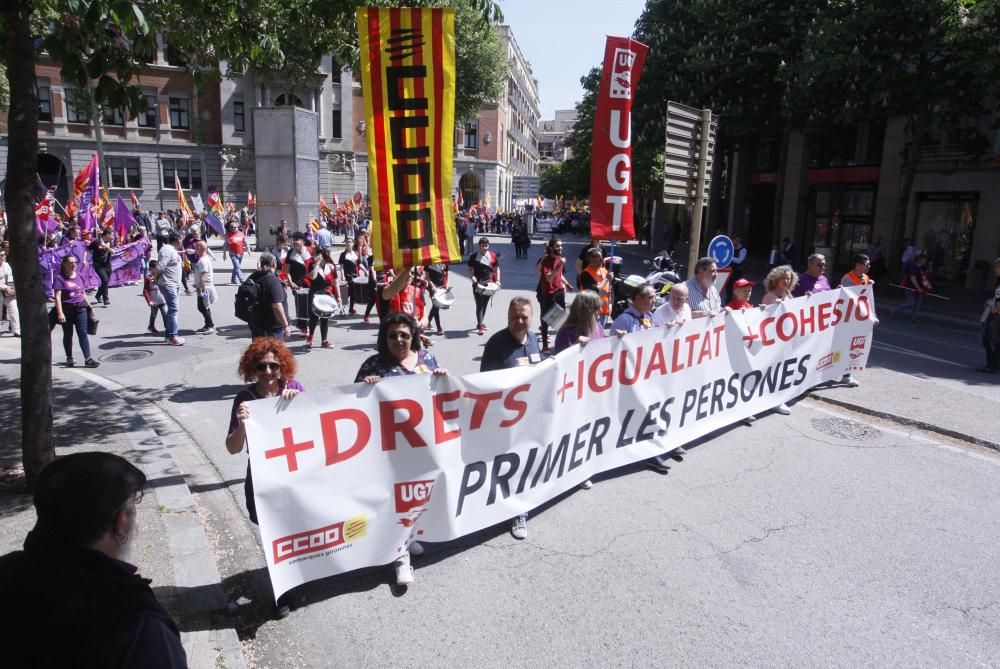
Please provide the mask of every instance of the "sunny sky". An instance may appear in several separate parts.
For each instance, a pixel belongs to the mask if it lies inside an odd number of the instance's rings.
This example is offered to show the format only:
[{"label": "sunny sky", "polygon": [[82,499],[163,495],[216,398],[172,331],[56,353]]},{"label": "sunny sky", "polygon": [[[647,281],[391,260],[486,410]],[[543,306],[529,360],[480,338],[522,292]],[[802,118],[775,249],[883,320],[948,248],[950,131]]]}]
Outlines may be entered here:
[{"label": "sunny sky", "polygon": [[500,0],[501,8],[523,53],[530,63],[539,84],[541,119],[553,119],[555,109],[572,109],[583,95],[579,81],[591,68],[599,65],[602,59],[607,35],[631,36],[635,22],[645,7],[645,0],[511,0]]}]

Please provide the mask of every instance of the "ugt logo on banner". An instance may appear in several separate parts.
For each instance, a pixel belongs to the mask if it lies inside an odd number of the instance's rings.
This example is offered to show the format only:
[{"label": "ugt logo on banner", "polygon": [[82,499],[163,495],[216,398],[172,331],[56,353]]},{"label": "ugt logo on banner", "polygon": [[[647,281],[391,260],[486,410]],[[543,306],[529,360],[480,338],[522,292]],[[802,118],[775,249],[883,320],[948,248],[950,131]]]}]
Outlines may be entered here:
[{"label": "ugt logo on banner", "polygon": [[627,38],[608,36],[602,74],[597,101],[592,146],[591,201],[591,234],[594,239],[631,239],[635,237],[632,203],[631,160],[631,111],[633,95],[648,52],[646,45]]}]

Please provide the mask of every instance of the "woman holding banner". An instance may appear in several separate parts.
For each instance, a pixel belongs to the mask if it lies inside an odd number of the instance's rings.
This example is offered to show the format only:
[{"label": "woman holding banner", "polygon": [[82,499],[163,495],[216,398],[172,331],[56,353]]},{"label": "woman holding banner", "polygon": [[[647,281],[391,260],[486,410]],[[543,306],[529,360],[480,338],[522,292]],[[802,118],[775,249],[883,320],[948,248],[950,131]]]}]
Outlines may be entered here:
[{"label": "woman holding banner", "polygon": [[[238,365],[238,375],[250,385],[238,392],[234,399],[228,433],[225,441],[228,452],[235,455],[241,453],[246,445],[246,432],[245,423],[251,415],[246,402],[280,395],[284,400],[290,400],[305,388],[294,377],[297,367],[293,354],[281,341],[273,337],[258,337],[244,350]],[[250,465],[248,460],[245,484],[245,498],[249,518],[254,524],[258,524]],[[289,609],[282,596],[277,602],[276,615],[280,618],[288,617]]]},{"label": "woman holding banner", "polygon": [[[381,323],[377,340],[377,353],[364,361],[355,377],[355,383],[375,384],[385,377],[430,373],[437,375],[447,375],[447,370],[440,367],[434,355],[422,347],[419,326],[413,316],[402,312],[395,312],[385,317]],[[407,552],[394,562],[397,585],[404,586],[414,583],[414,575],[410,560],[411,555],[421,555],[425,549],[415,541],[410,544]]]}]

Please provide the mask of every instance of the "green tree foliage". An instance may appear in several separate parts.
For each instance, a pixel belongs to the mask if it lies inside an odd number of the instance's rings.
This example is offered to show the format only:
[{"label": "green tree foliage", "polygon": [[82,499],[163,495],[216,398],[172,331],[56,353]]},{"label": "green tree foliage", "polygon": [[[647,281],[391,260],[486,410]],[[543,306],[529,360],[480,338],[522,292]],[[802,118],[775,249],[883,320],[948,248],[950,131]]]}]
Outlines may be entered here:
[{"label": "green tree foliage", "polygon": [[[32,485],[41,469],[52,457],[51,346],[37,250],[33,205],[37,152],[38,104],[34,80],[34,62],[40,46],[61,64],[62,81],[81,90],[89,90],[96,105],[127,110],[133,116],[145,110],[135,78],[155,51],[157,33],[179,52],[196,79],[219,76],[219,63],[226,60],[229,72],[238,73],[251,69],[281,73],[288,81],[299,81],[315,73],[322,56],[332,52],[340,63],[356,63],[358,54],[355,9],[361,6],[453,6],[458,10],[457,51],[459,75],[456,106],[467,116],[483,100],[499,97],[496,74],[506,61],[490,25],[502,21],[502,12],[493,0],[299,0],[197,0],[6,0],[0,4],[0,65],[6,70],[9,89],[7,186],[5,200],[11,238],[11,258],[17,283],[23,330],[21,376],[22,424],[22,456],[28,485]],[[487,43],[470,45],[471,39]]]}]

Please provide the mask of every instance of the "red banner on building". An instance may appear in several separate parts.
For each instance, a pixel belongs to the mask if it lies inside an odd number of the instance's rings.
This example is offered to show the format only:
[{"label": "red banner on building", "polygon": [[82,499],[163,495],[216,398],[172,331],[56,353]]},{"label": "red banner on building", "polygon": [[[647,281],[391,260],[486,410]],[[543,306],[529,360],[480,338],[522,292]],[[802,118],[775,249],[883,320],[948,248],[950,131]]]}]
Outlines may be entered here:
[{"label": "red banner on building", "polygon": [[631,111],[634,92],[648,52],[648,46],[629,38],[608,36],[602,75],[597,99],[592,147],[590,214],[591,235],[593,239],[622,240],[635,238],[633,215],[631,147]]}]

